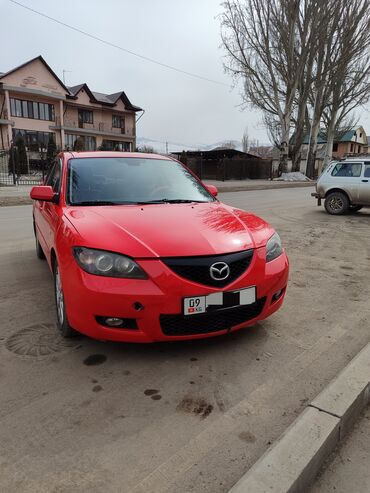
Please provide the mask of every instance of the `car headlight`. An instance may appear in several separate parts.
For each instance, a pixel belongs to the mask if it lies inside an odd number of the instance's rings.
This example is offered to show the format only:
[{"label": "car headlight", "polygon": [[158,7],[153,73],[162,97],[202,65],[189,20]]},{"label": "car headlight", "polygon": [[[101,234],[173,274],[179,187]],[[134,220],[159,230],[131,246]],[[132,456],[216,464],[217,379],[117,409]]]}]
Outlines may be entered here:
[{"label": "car headlight", "polygon": [[85,271],[91,274],[103,276],[124,278],[137,279],[147,279],[147,275],[137,263],[130,258],[123,255],[102,250],[93,249],[82,247],[74,247],[73,252],[74,256],[79,266]]},{"label": "car headlight", "polygon": [[266,247],[266,262],[269,262],[280,256],[283,252],[283,249],[280,237],[276,232],[268,241]]}]

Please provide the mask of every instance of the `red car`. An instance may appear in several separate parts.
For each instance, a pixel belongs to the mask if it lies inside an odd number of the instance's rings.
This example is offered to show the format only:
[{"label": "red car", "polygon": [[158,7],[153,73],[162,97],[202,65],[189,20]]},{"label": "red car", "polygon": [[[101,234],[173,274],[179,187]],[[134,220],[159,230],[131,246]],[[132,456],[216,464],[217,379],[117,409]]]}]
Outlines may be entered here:
[{"label": "red car", "polygon": [[64,337],[72,336],[76,330],[95,339],[140,342],[200,338],[222,334],[251,325],[271,315],[282,305],[288,281],[288,260],[278,235],[271,226],[255,215],[223,204],[216,198],[217,188],[203,184],[186,166],[171,158],[153,154],[110,152],[64,152],[59,155],[43,186],[35,186],[31,192],[36,249],[39,258],[46,258],[53,274],[58,328]]}]

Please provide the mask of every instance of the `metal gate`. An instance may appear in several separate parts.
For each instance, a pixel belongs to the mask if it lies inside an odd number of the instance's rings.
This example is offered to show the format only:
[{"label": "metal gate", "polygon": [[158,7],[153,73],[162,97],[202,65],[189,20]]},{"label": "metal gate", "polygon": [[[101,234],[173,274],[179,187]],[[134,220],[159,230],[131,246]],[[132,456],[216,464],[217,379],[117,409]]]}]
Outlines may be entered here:
[{"label": "metal gate", "polygon": [[27,152],[27,162],[19,163],[14,155],[12,157],[10,150],[0,150],[0,186],[39,185],[43,183],[51,165],[46,159],[39,159],[35,158],[34,153]]}]

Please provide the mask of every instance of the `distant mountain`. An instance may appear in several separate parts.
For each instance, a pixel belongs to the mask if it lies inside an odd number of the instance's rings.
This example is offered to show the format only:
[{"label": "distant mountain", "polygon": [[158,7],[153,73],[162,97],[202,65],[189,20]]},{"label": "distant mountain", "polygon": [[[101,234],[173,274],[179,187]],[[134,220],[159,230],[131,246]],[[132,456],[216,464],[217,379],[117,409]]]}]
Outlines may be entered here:
[{"label": "distant mountain", "polygon": [[[197,143],[189,144],[184,144],[168,141],[168,152],[180,152],[184,150],[194,151],[195,150],[211,150],[218,147],[230,147],[234,148],[238,150],[242,150],[242,145],[241,141],[233,140],[223,140],[225,141],[220,141],[207,145],[197,145]],[[138,137],[136,142],[137,147],[151,147],[157,152],[162,153],[166,153],[166,142],[163,142],[156,140],[143,137]]]},{"label": "distant mountain", "polygon": [[[233,148],[242,152],[242,142],[238,140],[223,140],[207,145],[194,143],[192,144],[184,144],[168,141],[168,153],[172,152],[193,151],[199,150],[206,151],[221,147],[225,148]],[[143,137],[137,137],[137,147],[152,147],[154,151],[162,154],[166,154],[166,142],[162,142],[157,140]],[[268,143],[259,143],[257,146],[254,140],[250,148],[250,152],[253,153],[259,154],[264,158],[266,153],[270,156],[270,152],[273,147]]]}]

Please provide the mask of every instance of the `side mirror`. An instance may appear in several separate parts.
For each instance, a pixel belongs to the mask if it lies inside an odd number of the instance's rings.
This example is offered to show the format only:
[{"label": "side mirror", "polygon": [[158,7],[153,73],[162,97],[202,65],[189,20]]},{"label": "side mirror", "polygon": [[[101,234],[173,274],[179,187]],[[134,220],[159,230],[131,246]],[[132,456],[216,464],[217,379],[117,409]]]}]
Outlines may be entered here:
[{"label": "side mirror", "polygon": [[216,197],[218,194],[218,190],[216,186],[212,185],[205,185],[206,189],[210,192],[212,196]]},{"label": "side mirror", "polygon": [[47,186],[41,185],[43,186],[34,186],[31,190],[30,195],[31,199],[36,200],[48,202],[53,202],[53,199],[54,201],[56,195],[53,190],[51,186]]}]

